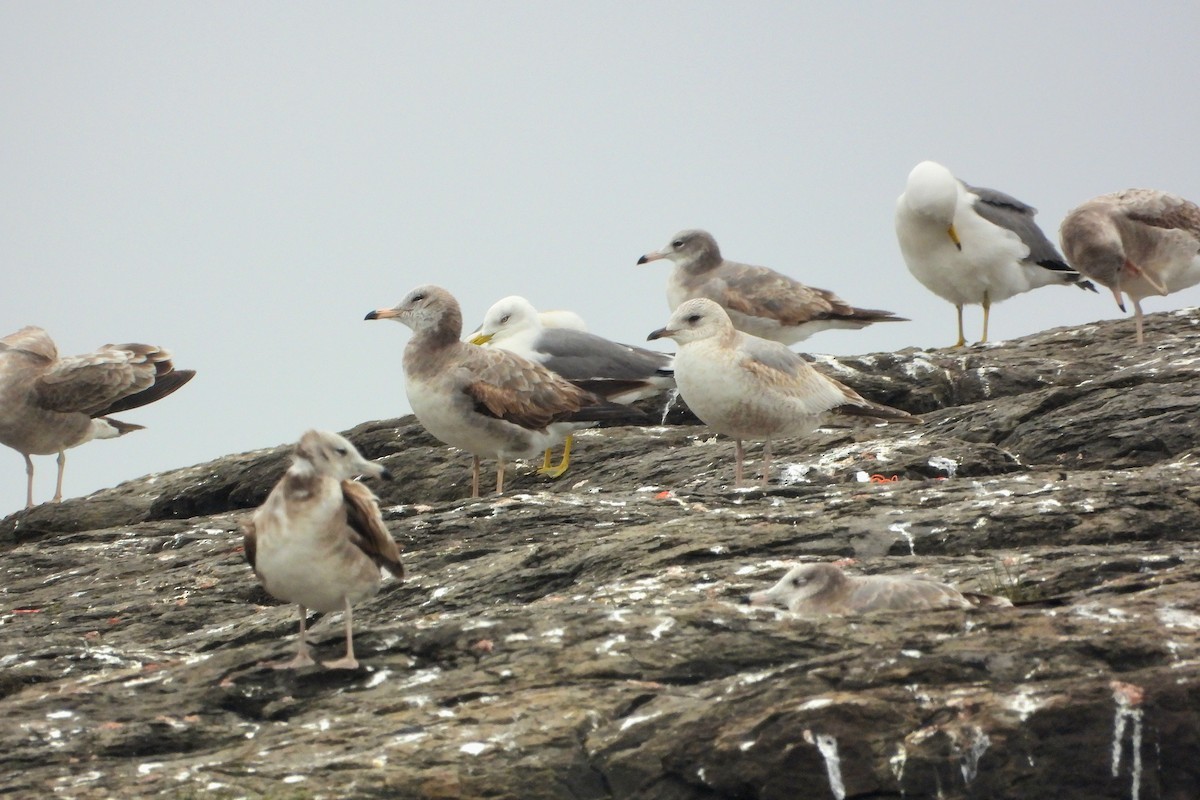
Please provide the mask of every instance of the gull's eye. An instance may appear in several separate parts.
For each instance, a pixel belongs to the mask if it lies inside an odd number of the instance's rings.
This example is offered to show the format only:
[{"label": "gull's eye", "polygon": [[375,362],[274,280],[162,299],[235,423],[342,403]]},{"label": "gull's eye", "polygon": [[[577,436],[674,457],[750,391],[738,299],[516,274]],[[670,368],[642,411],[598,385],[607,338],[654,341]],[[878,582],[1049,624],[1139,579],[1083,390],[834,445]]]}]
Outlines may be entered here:
[{"label": "gull's eye", "polygon": [[336,448],[336,453],[339,455],[344,456],[348,454],[348,450],[343,447]]},{"label": "gull's eye", "polygon": [[507,324],[510,319],[510,315],[504,315],[500,320],[500,324],[503,325]]},{"label": "gull's eye", "polygon": [[413,296],[412,298],[412,302],[415,303],[423,301],[426,297],[425,293],[421,293]]},{"label": "gull's eye", "polygon": [[797,577],[792,580],[792,584],[794,587],[798,587],[802,586],[805,582],[804,578]]},{"label": "gull's eye", "polygon": [[686,320],[689,324],[695,324],[701,320],[701,315],[697,314],[692,314],[687,317]]},{"label": "gull's eye", "polygon": [[678,240],[673,241],[671,245],[672,247],[677,249],[682,247],[684,244],[684,240],[680,239],[676,239]]}]

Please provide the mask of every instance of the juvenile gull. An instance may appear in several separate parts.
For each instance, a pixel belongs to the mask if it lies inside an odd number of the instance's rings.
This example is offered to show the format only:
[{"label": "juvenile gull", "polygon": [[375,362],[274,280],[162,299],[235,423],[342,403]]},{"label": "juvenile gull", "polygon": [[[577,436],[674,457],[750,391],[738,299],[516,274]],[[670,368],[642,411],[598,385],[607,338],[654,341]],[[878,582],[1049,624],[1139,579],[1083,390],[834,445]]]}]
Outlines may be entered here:
[{"label": "juvenile gull", "polygon": [[293,453],[293,462],[267,498],[244,524],[244,555],[267,591],[277,598],[298,605],[300,623],[298,653],[292,661],[272,665],[278,668],[296,668],[314,664],[307,644],[306,617],[308,608],[323,612],[344,611],[346,651],[344,658],[325,663],[325,667],[357,669],[352,632],[352,605],[376,593],[381,583],[381,567],[400,580],[404,574],[398,547],[384,525],[374,493],[353,479],[357,475],[391,478],[385,467],[364,458],[348,440],[332,432],[309,430],[302,436]]},{"label": "juvenile gull", "polygon": [[149,404],[177,390],[194,376],[194,370],[174,370],[169,352],[158,346],[137,343],[106,345],[90,353],[61,358],[46,331],[31,325],[0,339],[0,442],[23,454],[27,473],[27,507],[33,507],[33,454],[45,455],[57,453],[58,474],[53,502],[61,501],[66,450],[94,439],[114,438],[144,427],[111,419],[107,415]]},{"label": "juvenile gull", "polygon": [[1091,199],[1069,213],[1060,227],[1061,244],[1070,263],[1083,273],[1112,290],[1118,306],[1125,311],[1123,294],[1128,295],[1134,304],[1138,344],[1144,341],[1141,299],[1153,294],[1165,295],[1200,283],[1200,206],[1176,195],[1151,189],[1129,189]]},{"label": "juvenile gull", "polygon": [[706,297],[720,304],[726,311],[737,329],[753,335],[791,345],[825,329],[859,329],[876,322],[908,321],[887,311],[855,308],[829,291],[808,286],[768,268],[724,260],[713,236],[702,230],[685,230],[675,235],[665,248],[642,255],[636,263],[641,264],[660,259],[668,259],[675,265],[667,286],[668,306],[672,311],[688,299]]},{"label": "juvenile gull", "polygon": [[709,298],[691,299],[677,308],[666,326],[651,333],[648,339],[673,338],[679,346],[674,362],[675,377],[681,396],[691,410],[710,428],[735,439],[735,486],[741,486],[743,475],[743,440],[765,440],[761,484],[768,484],[771,439],[803,435],[815,429],[825,413],[872,418],[893,422],[918,423],[922,420],[905,412],[867,400],[847,386],[814,370],[802,357],[782,344],[737,331],[722,307]]},{"label": "juvenile gull", "polygon": [[983,309],[983,333],[980,342],[987,342],[990,305],[1048,284],[1073,284],[1085,289],[1096,290],[1065,262],[1034,221],[1036,209],[1000,191],[970,186],[957,179],[946,167],[931,161],[921,162],[910,172],[904,194],[899,197],[894,221],[901,252],[910,272],[928,289],[957,307],[958,339],[954,347],[965,346],[962,316],[964,304],[980,304]]},{"label": "juvenile gull", "polygon": [[[593,334],[577,330],[547,327],[536,309],[522,296],[509,296],[495,303],[488,311],[478,334],[469,340],[474,344],[496,346],[540,364],[572,382],[616,403],[629,404],[676,388],[670,371],[671,357],[665,354],[618,343]],[[547,450],[541,472],[557,478],[568,469],[572,438],[569,434],[565,439],[563,457],[558,465],[551,465],[551,452]]]},{"label": "juvenile gull", "polygon": [[576,386],[539,364],[499,348],[485,348],[460,341],[463,322],[458,302],[444,288],[428,285],[413,289],[396,307],[371,311],[365,319],[394,319],[410,327],[415,332],[405,349],[403,361],[407,395],[416,418],[437,439],[472,454],[472,497],[479,497],[479,457],[498,458],[497,493],[503,492],[505,458],[531,458],[566,437],[575,423],[630,417],[630,410]]},{"label": "juvenile gull", "polygon": [[752,605],[778,605],[798,614],[809,616],[834,615],[851,615],[881,611],[919,611],[949,608],[969,608],[979,605],[1012,606],[1007,598],[984,595],[965,595],[949,585],[915,576],[848,576],[836,565],[829,563],[800,564],[790,569],[778,583],[768,589],[750,594],[747,599]]}]

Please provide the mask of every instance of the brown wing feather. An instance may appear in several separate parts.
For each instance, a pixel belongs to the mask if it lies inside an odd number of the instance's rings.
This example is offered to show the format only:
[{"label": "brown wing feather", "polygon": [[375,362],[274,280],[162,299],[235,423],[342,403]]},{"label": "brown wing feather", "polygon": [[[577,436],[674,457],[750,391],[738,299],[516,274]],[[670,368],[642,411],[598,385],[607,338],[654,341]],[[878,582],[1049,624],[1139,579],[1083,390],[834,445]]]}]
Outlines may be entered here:
[{"label": "brown wing feather", "polygon": [[404,577],[404,570],[400,560],[399,548],[383,522],[375,495],[364,485],[355,481],[346,480],[341,482],[341,486],[347,514],[347,521],[354,533],[352,542],[378,565],[399,579]]},{"label": "brown wing feather", "polygon": [[765,267],[726,262],[721,270],[726,284],[719,297],[713,298],[724,307],[749,315],[771,318],[785,325],[797,325],[808,321],[825,320],[905,321],[888,311],[855,308],[830,291],[808,286],[787,276]]},{"label": "brown wing feather", "polygon": [[242,520],[241,525],[243,533],[243,545],[245,557],[252,569],[256,569],[256,542],[257,534],[256,527],[252,516],[248,516]]},{"label": "brown wing feather", "polygon": [[469,369],[475,379],[463,388],[480,412],[534,430],[542,430],[550,423],[568,418],[581,408],[599,399],[539,365],[513,354],[498,349],[476,348]]},{"label": "brown wing feather", "polygon": [[1120,194],[1122,205],[1130,219],[1153,227],[1185,231],[1200,240],[1200,207],[1184,198],[1168,193],[1149,190],[1130,190]]}]

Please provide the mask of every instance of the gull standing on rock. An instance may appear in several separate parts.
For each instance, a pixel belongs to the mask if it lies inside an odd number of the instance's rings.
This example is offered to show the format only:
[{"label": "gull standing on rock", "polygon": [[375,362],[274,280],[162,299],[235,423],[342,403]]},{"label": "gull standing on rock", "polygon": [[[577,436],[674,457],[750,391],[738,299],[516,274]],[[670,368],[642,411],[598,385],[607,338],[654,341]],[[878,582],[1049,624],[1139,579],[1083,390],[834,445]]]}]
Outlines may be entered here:
[{"label": "gull standing on rock", "polygon": [[790,345],[803,340],[817,332],[829,329],[859,329],[876,322],[909,321],[888,311],[854,308],[830,291],[808,286],[769,268],[724,260],[712,234],[702,230],[685,230],[675,235],[665,248],[642,255],[637,263],[642,264],[661,259],[673,261],[674,269],[668,281],[667,294],[669,307],[672,311],[687,300],[702,297],[711,299],[723,307],[737,329],[753,335]]},{"label": "gull standing on rock", "polygon": [[1129,189],[1093,198],[1067,214],[1060,228],[1061,245],[1070,263],[1081,272],[1112,290],[1118,306],[1125,312],[1123,293],[1132,300],[1135,312],[1137,343],[1144,342],[1141,299],[1154,294],[1165,295],[1200,283],[1200,207],[1177,195],[1151,189]]},{"label": "gull standing on rock", "polygon": [[296,668],[314,664],[307,643],[306,618],[308,608],[323,612],[344,611],[346,651],[344,658],[324,664],[330,668],[357,669],[352,632],[352,605],[376,593],[381,583],[381,567],[398,579],[404,576],[398,547],[384,525],[374,493],[351,478],[361,475],[391,479],[385,467],[364,458],[346,438],[331,432],[311,430],[303,435],[293,453],[293,462],[261,507],[244,524],[245,557],[269,593],[279,599],[298,605],[300,621],[298,653],[292,661],[272,665],[278,668]]},{"label": "gull standing on rock", "polygon": [[435,438],[472,454],[472,497],[479,497],[480,457],[498,458],[496,492],[503,493],[505,458],[532,458],[563,439],[574,428],[570,423],[629,418],[630,410],[576,386],[542,366],[502,349],[481,347],[461,341],[462,315],[456,299],[442,287],[427,285],[412,290],[396,307],[368,312],[366,320],[393,319],[410,327],[415,332],[405,349],[403,361],[407,395],[416,418]]},{"label": "gull standing on rock", "polygon": [[[478,334],[469,340],[472,344],[496,346],[542,365],[575,384],[595,393],[612,402],[628,404],[675,389],[675,381],[671,374],[671,355],[618,343],[584,331],[545,326],[541,316],[527,299],[515,295],[501,299],[488,310]],[[568,469],[572,435],[565,438],[563,457],[558,465],[551,465],[551,451],[546,451],[543,466],[538,471],[557,478]]]},{"label": "gull standing on rock", "polygon": [[850,615],[882,611],[920,611],[953,608],[965,609],[981,605],[1009,607],[1013,604],[1006,598],[988,595],[965,595],[950,585],[915,576],[849,576],[833,563],[799,564],[789,570],[781,580],[769,589],[749,594],[746,599],[751,605],[777,605],[804,616]]},{"label": "gull standing on rock", "polygon": [[958,339],[954,347],[966,345],[962,318],[964,304],[980,304],[983,309],[983,333],[980,343],[987,342],[990,305],[1048,284],[1072,284],[1095,291],[1094,287],[1069,266],[1034,221],[1036,209],[997,190],[969,186],[956,178],[944,165],[925,160],[911,170],[904,193],[898,198],[895,223],[901,253],[910,272],[928,289],[957,307]]},{"label": "gull standing on rock", "polygon": [[27,507],[33,507],[33,455],[57,454],[58,473],[53,503],[62,499],[65,450],[95,439],[114,438],[144,427],[122,422],[107,415],[143,406],[167,396],[187,383],[196,374],[191,370],[175,370],[169,352],[158,346],[134,343],[104,346],[90,353],[60,359],[54,343],[43,329],[31,325],[0,339],[0,442],[23,454],[27,473]]},{"label": "gull standing on rock", "polygon": [[872,418],[889,422],[920,423],[920,419],[908,413],[867,400],[847,386],[814,370],[801,356],[780,343],[762,339],[736,330],[722,307],[710,299],[691,299],[677,308],[666,326],[651,333],[648,339],[673,338],[679,346],[674,362],[675,379],[684,402],[710,428],[735,439],[735,486],[742,484],[744,453],[742,440],[765,440],[761,485],[768,484],[771,439],[803,435],[816,429],[825,413]]}]

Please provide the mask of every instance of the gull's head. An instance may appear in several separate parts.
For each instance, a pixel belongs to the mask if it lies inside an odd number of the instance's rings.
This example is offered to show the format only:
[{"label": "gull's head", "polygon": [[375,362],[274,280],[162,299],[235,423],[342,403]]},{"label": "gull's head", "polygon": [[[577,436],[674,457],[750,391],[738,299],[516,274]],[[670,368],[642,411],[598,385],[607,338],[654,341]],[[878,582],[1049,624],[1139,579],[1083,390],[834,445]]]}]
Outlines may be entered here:
[{"label": "gull's head", "polygon": [[513,295],[502,299],[491,306],[485,315],[483,323],[478,333],[470,339],[472,344],[483,345],[495,339],[502,340],[523,331],[541,327],[541,322],[537,311],[529,301],[522,297]]},{"label": "gull's head", "polygon": [[795,610],[809,599],[819,594],[838,582],[845,579],[844,575],[836,565],[825,563],[798,565],[792,568],[773,586],[768,589],[750,594],[746,599],[751,605],[773,605]]},{"label": "gull's head", "polygon": [[695,229],[678,232],[664,248],[643,255],[638,260],[638,265],[661,259],[668,259],[678,266],[685,268],[695,265],[714,266],[722,261],[717,242],[707,231]]},{"label": "gull's head", "polygon": [[373,310],[365,316],[365,320],[393,319],[406,325],[415,332],[419,333],[445,327],[458,328],[452,332],[456,340],[461,332],[461,313],[457,302],[447,290],[433,285],[425,285],[413,289],[395,306],[391,308]]},{"label": "gull's head", "polygon": [[937,162],[923,161],[915,166],[909,174],[902,200],[912,212],[945,229],[947,236],[957,248],[961,250],[961,243],[954,225],[954,216],[962,185],[947,168]]},{"label": "gull's head", "polygon": [[651,340],[666,338],[674,339],[681,346],[694,341],[725,335],[733,331],[733,325],[726,311],[718,303],[706,298],[696,298],[685,302],[676,308],[665,327],[653,331],[647,338]]},{"label": "gull's head", "polygon": [[391,475],[385,467],[362,456],[350,441],[338,434],[329,431],[309,430],[302,435],[293,452],[293,469],[303,473],[316,474],[340,480],[346,480],[361,475],[379,478],[391,479]]},{"label": "gull's head", "polygon": [[1111,289],[1121,310],[1125,310],[1122,296],[1121,279],[1127,260],[1122,237],[1107,209],[1088,203],[1068,213],[1060,227],[1060,240],[1065,258],[1076,270]]}]

